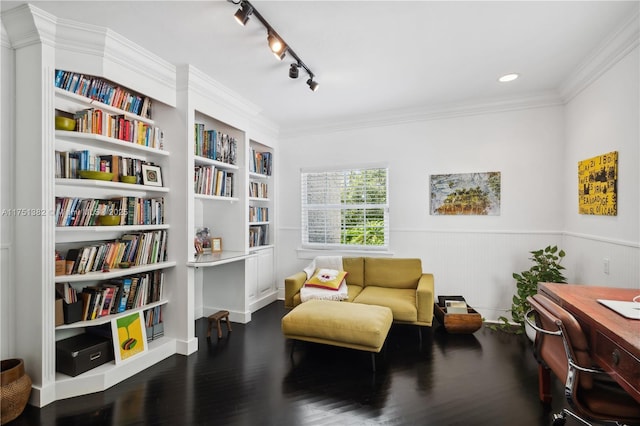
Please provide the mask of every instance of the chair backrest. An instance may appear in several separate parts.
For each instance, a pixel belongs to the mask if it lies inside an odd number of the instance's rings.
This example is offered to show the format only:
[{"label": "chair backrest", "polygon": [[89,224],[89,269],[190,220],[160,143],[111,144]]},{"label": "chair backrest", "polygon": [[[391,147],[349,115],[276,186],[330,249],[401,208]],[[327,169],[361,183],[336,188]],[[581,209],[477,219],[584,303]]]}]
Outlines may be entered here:
[{"label": "chair backrest", "polygon": [[[560,335],[552,335],[538,332],[536,336],[536,353],[542,360],[554,373],[561,380],[566,381],[569,371],[569,359],[579,366],[592,368],[591,358],[589,352],[588,341],[580,325],[573,315],[550,299],[541,294],[537,294],[527,298],[532,308],[537,314],[537,321],[542,329],[552,332],[560,331]],[[585,373],[578,373],[575,385],[590,389],[593,385],[592,375]]]}]

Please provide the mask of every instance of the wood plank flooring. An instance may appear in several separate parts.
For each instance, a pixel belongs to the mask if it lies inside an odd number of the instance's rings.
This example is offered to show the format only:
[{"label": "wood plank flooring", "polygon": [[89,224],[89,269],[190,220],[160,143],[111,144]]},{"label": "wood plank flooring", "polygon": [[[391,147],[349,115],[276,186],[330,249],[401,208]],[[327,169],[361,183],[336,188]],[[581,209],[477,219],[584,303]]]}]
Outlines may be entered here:
[{"label": "wood plank flooring", "polygon": [[281,300],[255,313],[249,325],[233,324],[233,331],[228,339],[224,328],[223,339],[206,340],[206,319],[196,321],[199,351],[188,357],[176,355],[113,387],[104,392],[55,402],[41,409],[29,406],[11,425],[294,425],[531,425],[551,425],[551,413],[565,406],[560,383],[554,382],[553,410],[540,404],[537,399],[537,365],[525,338],[483,328],[472,335],[449,335],[439,326],[423,329],[421,347],[416,326],[394,325],[389,334],[385,351],[376,357],[377,371],[372,373],[369,353],[321,345],[300,343],[296,344],[293,360],[289,357],[291,342],[284,339],[280,329],[280,320],[287,312]]}]

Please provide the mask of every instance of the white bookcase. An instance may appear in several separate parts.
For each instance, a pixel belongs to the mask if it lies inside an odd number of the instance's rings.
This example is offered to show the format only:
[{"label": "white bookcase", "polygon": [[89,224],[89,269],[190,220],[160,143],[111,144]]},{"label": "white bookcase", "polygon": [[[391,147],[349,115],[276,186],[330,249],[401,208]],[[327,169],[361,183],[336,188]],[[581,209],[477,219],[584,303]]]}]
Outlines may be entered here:
[{"label": "white bookcase", "polygon": [[[33,383],[30,404],[44,406],[56,400],[103,390],[176,353],[189,353],[198,348],[192,328],[188,327],[190,308],[183,286],[186,279],[186,256],[182,256],[184,243],[178,236],[186,233],[186,225],[179,220],[180,215],[174,206],[179,203],[180,186],[186,185],[185,173],[175,173],[178,168],[171,151],[180,146],[166,137],[164,150],[138,145],[109,137],[54,130],[54,116],[96,106],[114,113],[124,112],[54,87],[55,71],[59,69],[102,78],[136,93],[153,99],[153,118],[176,115],[175,67],[107,29],[60,20],[30,5],[23,5],[5,14],[5,25],[15,51],[16,79],[15,137],[16,172],[15,206],[36,213],[15,218],[15,274],[19,284],[15,285],[16,321],[15,353],[24,359]],[[158,270],[165,272],[163,298],[126,313],[162,306],[165,328],[164,337],[150,342],[147,351],[120,364],[110,362],[74,377],[56,372],[56,341],[108,322],[123,313],[55,327],[55,283],[68,282],[77,288],[129,275]],[[97,241],[113,240],[130,231],[160,231],[168,233],[167,256],[156,263],[79,275],[55,275],[55,252]],[[165,200],[165,217],[162,223],[151,225],[92,226],[57,227],[55,217],[56,197],[108,198],[125,197],[159,197]],[[72,151],[86,149],[96,154],[128,156],[155,163],[162,168],[163,187],[118,182],[55,178],[55,151]],[[163,128],[165,123],[140,117],[133,117]]]},{"label": "white bookcase", "polygon": [[[251,225],[249,215],[252,207],[261,205],[268,208],[272,199],[250,197],[250,182],[270,182],[271,176],[250,172],[252,147],[258,146],[273,153],[273,145],[255,143],[254,139],[276,139],[256,121],[258,109],[248,102],[230,94],[216,82],[192,66],[178,67],[178,86],[186,90],[179,90],[178,105],[185,105],[184,112],[186,143],[189,148],[188,168],[192,182],[196,182],[189,190],[192,199],[188,205],[188,219],[191,239],[195,238],[196,229],[205,227],[209,229],[211,236],[222,238],[222,252],[197,256],[193,245],[189,251],[197,295],[203,295],[196,303],[197,316],[207,316],[219,310],[228,310],[232,321],[246,323],[250,321],[252,312],[277,299],[274,274],[275,262],[272,240],[260,247],[252,247],[249,242]],[[196,155],[195,140],[198,127],[232,137],[236,143],[236,154],[234,163],[210,159],[205,155]],[[233,187],[230,195],[203,195],[197,185],[196,171],[203,167],[209,167],[233,174]],[[261,225],[268,225],[271,221],[264,221]]]},{"label": "white bookcase", "polygon": [[[30,403],[40,407],[57,400],[104,390],[174,354],[189,355],[198,349],[194,320],[223,308],[231,311],[231,321],[250,322],[252,312],[276,300],[273,177],[249,171],[248,155],[255,146],[276,156],[277,127],[261,116],[261,110],[189,65],[176,67],[108,29],[59,19],[27,3],[3,13],[3,23],[15,55],[15,196],[16,211],[29,212],[14,219],[16,239],[12,254],[15,324],[11,341],[16,343],[11,352],[24,359],[33,384]],[[163,297],[131,311],[162,307],[164,336],[151,342],[147,351],[121,363],[110,362],[74,377],[56,373],[56,341],[101,325],[122,314],[113,314],[97,319],[55,326],[55,284],[69,282],[75,289],[128,275],[162,270],[164,274]],[[54,116],[97,105],[94,101],[54,88],[56,68],[97,77],[152,99],[152,125],[160,127],[164,134],[164,149],[136,145],[105,136],[54,130]],[[84,244],[115,239],[130,231],[156,231],[168,233],[167,256],[155,263],[80,275],[55,275],[55,254]],[[113,197],[164,198],[164,220],[160,223],[140,225],[57,227],[55,217],[56,197],[112,198]],[[97,154],[126,156],[151,162],[161,167],[163,186],[153,186],[118,182],[56,178],[56,151],[71,151],[85,148]],[[232,135],[237,144],[235,165],[194,155],[194,123]],[[193,186],[196,166],[213,166],[233,175],[230,192],[217,195],[196,194]],[[269,218],[260,224],[269,227],[264,245],[249,247],[249,206],[269,207]],[[197,226],[210,226],[213,236],[222,238],[223,252],[196,258],[193,238]],[[249,197],[249,185],[260,180],[268,185],[269,197]]]}]

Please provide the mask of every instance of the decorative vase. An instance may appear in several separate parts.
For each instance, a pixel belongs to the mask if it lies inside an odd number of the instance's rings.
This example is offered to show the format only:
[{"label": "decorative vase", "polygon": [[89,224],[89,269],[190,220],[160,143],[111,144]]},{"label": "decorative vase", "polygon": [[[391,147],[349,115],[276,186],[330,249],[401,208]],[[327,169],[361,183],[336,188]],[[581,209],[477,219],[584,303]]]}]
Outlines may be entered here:
[{"label": "decorative vase", "polygon": [[5,424],[13,420],[22,413],[29,399],[32,383],[31,379],[25,372],[23,359],[14,359],[1,360],[0,386],[0,424]]}]

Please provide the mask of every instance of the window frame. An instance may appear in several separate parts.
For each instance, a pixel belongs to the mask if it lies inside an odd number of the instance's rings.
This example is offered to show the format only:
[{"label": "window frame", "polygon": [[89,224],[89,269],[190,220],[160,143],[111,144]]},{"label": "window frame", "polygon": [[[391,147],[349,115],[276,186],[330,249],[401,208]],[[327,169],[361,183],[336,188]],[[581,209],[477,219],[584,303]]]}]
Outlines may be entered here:
[{"label": "window frame", "polygon": [[[390,171],[387,164],[377,164],[351,165],[332,167],[301,168],[300,173],[301,207],[301,241],[302,249],[309,250],[363,251],[389,251],[389,228],[390,224],[389,207],[390,190],[389,192]],[[383,209],[383,224],[382,228],[383,244],[379,245],[363,244],[331,243],[326,242],[326,232],[329,228],[325,229],[325,242],[309,242],[309,233],[308,212],[312,210],[327,212],[337,210],[341,212],[341,222],[339,230],[341,241],[345,237],[343,215],[346,210],[352,210],[355,208],[365,211],[369,209]],[[381,170],[385,170],[385,203],[347,204],[341,195],[340,203],[325,203],[308,204],[308,176],[312,174],[341,174],[346,179],[351,173]],[[362,221],[361,227],[366,228],[366,222]],[[361,188],[365,191],[366,185]]]}]

